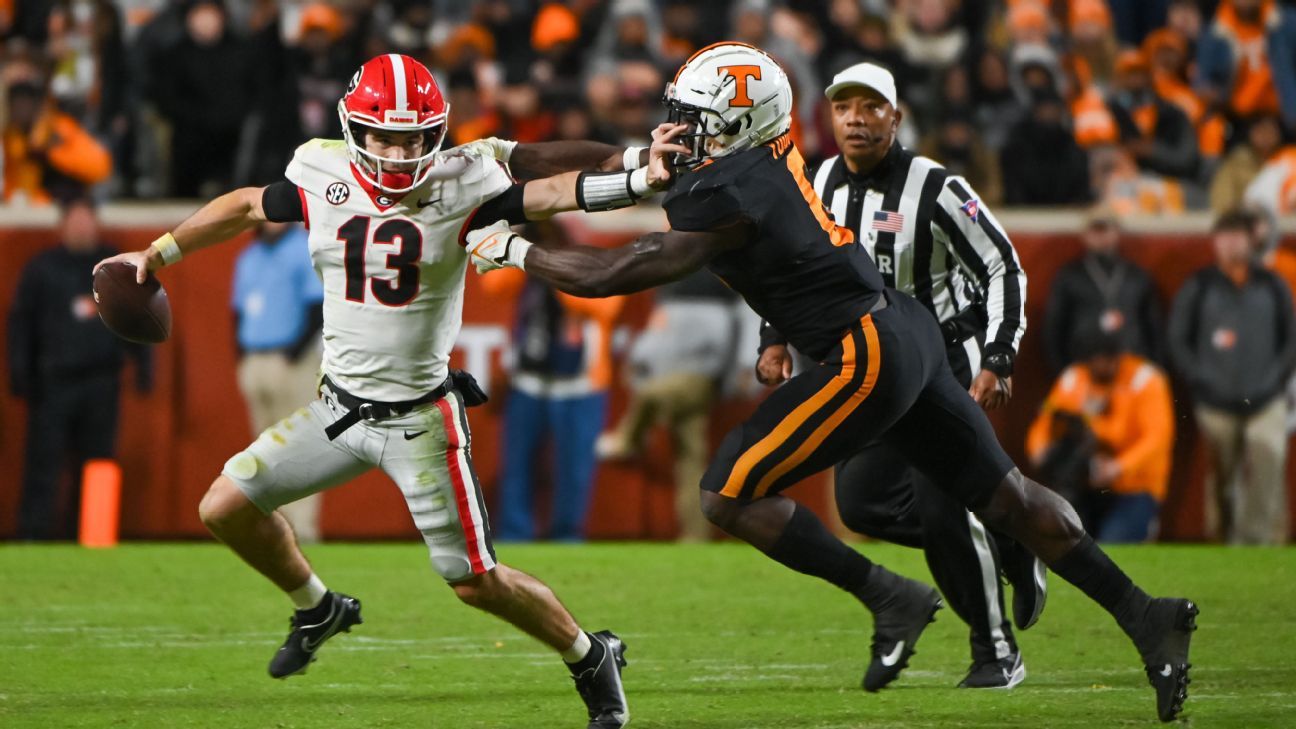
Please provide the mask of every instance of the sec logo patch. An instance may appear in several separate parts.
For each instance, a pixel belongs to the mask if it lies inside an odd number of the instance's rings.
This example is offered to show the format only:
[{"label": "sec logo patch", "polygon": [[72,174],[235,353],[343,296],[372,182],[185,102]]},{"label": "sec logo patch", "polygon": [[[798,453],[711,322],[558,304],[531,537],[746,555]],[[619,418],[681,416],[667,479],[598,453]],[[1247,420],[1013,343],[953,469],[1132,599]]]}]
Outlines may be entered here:
[{"label": "sec logo patch", "polygon": [[325,198],[330,204],[339,205],[345,202],[349,197],[349,187],[346,183],[340,182],[336,182],[329,185],[325,194]]}]

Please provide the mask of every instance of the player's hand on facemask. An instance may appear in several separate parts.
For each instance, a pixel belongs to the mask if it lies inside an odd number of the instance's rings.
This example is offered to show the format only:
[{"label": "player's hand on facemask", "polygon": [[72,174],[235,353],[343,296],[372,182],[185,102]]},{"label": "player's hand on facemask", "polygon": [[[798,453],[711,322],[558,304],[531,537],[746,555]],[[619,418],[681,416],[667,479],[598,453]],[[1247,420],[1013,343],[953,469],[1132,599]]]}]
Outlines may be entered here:
[{"label": "player's hand on facemask", "polygon": [[969,393],[979,405],[988,411],[1006,405],[1012,396],[1012,377],[1002,378],[987,370],[982,370],[973,381]]},{"label": "player's hand on facemask", "polygon": [[502,139],[495,137],[489,137],[462,145],[456,149],[467,153],[480,155],[498,160],[505,163],[509,162],[512,152],[517,145],[516,141]]},{"label": "player's hand on facemask", "polygon": [[499,220],[492,224],[469,232],[465,237],[470,258],[479,274],[506,267],[523,269],[526,254],[532,244],[513,232],[506,220]]},{"label": "player's hand on facemask", "polygon": [[689,128],[687,124],[678,124],[662,123],[652,131],[652,144],[649,150],[649,159],[647,171],[648,184],[655,189],[660,190],[665,188],[671,179],[673,166],[672,161],[675,154],[691,155],[690,149],[674,141]]},{"label": "player's hand on facemask", "polygon": [[780,384],[791,378],[793,366],[793,358],[785,345],[775,344],[767,347],[761,352],[756,365],[756,378],[763,385],[772,386]]}]

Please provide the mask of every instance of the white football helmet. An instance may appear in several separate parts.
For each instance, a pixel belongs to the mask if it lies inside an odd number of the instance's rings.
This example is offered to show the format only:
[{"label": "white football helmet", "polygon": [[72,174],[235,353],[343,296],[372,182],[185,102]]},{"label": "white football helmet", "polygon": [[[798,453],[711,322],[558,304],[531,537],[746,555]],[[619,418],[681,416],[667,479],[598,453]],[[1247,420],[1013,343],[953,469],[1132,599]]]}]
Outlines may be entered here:
[{"label": "white football helmet", "polygon": [[722,157],[764,144],[789,130],[793,106],[791,86],[782,67],[768,54],[752,46],[736,42],[721,42],[701,49],[686,61],[666,89],[664,101],[668,108],[668,122],[687,123],[693,127],[679,138],[680,143],[693,149],[692,157],[677,160],[684,167],[696,166],[709,157]]}]

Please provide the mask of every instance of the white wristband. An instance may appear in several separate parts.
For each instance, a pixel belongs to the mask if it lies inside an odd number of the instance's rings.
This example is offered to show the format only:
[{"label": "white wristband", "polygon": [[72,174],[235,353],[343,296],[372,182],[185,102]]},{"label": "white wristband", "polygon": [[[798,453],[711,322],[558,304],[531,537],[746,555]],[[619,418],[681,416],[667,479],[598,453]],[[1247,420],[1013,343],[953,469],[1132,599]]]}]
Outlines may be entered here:
[{"label": "white wristband", "polygon": [[623,155],[623,169],[627,171],[632,171],[640,168],[640,158],[641,152],[646,148],[631,146],[625,149]]},{"label": "white wristband", "polygon": [[169,232],[154,241],[150,246],[158,251],[162,259],[164,266],[171,265],[182,259],[183,253],[173,235]]},{"label": "white wristband", "polygon": [[648,184],[648,168],[640,168],[635,170],[630,175],[629,182],[630,189],[634,195],[640,198],[653,195],[657,191]]}]

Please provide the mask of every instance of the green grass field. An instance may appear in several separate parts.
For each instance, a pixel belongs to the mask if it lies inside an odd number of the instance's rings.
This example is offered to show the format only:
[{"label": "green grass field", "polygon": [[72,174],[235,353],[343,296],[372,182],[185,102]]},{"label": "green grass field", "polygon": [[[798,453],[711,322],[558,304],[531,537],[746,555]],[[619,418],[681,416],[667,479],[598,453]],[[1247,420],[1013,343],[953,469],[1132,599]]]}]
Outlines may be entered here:
[{"label": "green grass field", "polygon": [[[175,728],[583,727],[582,707],[556,657],[503,624],[459,605],[430,569],[420,544],[322,545],[309,553],[329,585],[363,598],[366,624],[328,644],[308,674],[281,682],[267,678],[265,665],[287,631],[288,601],[223,549],[209,544],[147,544],[95,552],[69,547],[0,547],[0,728],[155,727]],[[1107,616],[1054,576],[1043,622],[1020,637],[1029,674],[1025,684],[1007,693],[953,690],[967,666],[966,631],[948,609],[924,636],[910,668],[892,688],[874,696],[857,688],[868,651],[870,622],[862,607],[835,589],[786,571],[741,544],[698,546],[603,544],[584,546],[505,546],[500,558],[549,581],[587,629],[614,628],[629,645],[626,683],[636,728],[835,727],[1077,727],[1156,726],[1154,701],[1134,651]],[[1165,546],[1111,550],[1137,581],[1154,593],[1192,596],[1201,606],[1187,721],[1193,727],[1296,727],[1296,551]],[[908,575],[929,579],[918,552],[868,544],[865,553]]]}]

